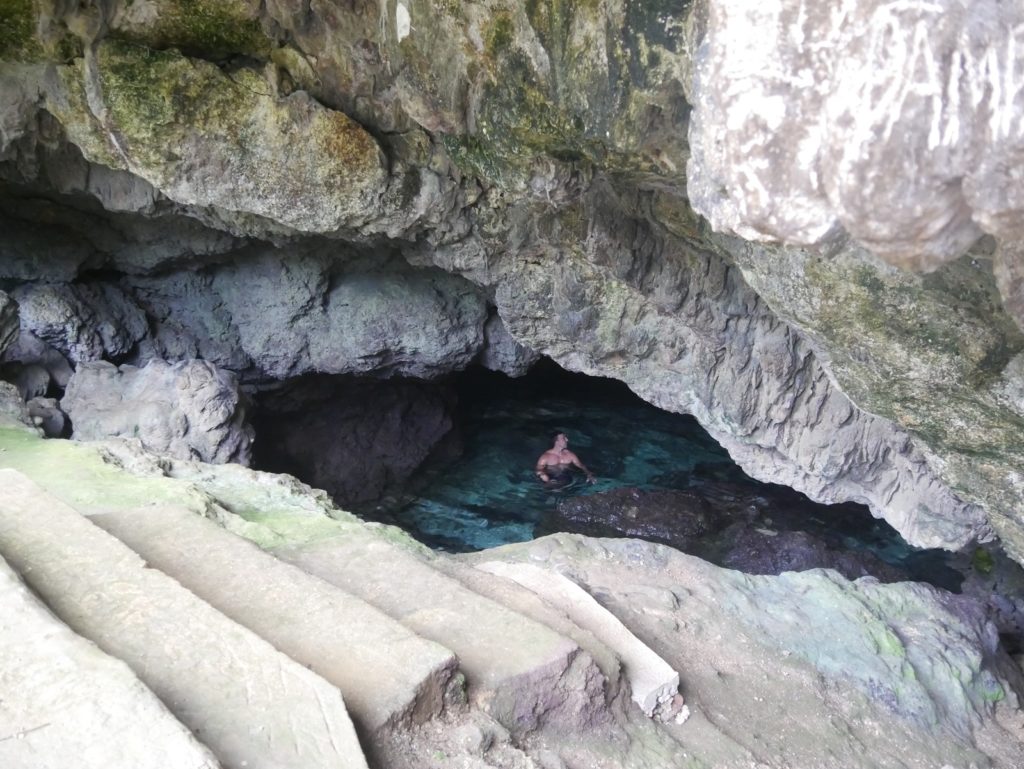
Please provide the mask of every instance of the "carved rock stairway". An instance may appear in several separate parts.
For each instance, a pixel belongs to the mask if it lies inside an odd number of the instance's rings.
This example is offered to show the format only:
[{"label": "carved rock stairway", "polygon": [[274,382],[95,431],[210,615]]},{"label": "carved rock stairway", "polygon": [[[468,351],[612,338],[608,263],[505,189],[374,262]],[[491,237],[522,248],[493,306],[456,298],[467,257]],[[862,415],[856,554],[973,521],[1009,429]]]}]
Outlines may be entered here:
[{"label": "carved rock stairway", "polygon": [[[205,603],[162,572],[149,568],[136,553],[15,471],[0,470],[0,553],[66,624],[112,656],[121,659],[228,769],[365,769],[366,762],[338,689]],[[107,752],[114,754],[116,735],[110,734]],[[81,766],[111,765],[86,762],[83,754]]]},{"label": "carved rock stairway", "polygon": [[[286,767],[366,767],[355,729],[371,747],[377,730],[431,717],[461,694],[454,651],[473,703],[516,733],[548,725],[575,732],[603,718],[608,682],[589,653],[563,634],[471,590],[412,552],[374,535],[335,538],[302,547],[280,548],[273,556],[190,511],[169,506],[114,510],[85,517],[14,470],[0,470],[0,553],[66,624],[128,667],[227,769]],[[116,737],[110,737],[113,758],[80,766],[136,766],[116,759]],[[1,762],[6,768],[21,769],[17,761]]]}]

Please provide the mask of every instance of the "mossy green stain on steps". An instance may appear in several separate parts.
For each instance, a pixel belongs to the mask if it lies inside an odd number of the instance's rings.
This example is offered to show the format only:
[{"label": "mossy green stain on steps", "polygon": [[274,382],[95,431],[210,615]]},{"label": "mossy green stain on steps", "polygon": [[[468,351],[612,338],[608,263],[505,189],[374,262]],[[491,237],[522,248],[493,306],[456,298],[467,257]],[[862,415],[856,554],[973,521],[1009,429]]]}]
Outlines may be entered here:
[{"label": "mossy green stain on steps", "polygon": [[200,512],[205,508],[205,501],[198,492],[170,479],[137,477],[104,460],[97,448],[64,440],[44,440],[23,429],[0,426],[0,468],[12,468],[21,472],[47,491],[83,513],[132,508],[157,502],[178,503]]}]

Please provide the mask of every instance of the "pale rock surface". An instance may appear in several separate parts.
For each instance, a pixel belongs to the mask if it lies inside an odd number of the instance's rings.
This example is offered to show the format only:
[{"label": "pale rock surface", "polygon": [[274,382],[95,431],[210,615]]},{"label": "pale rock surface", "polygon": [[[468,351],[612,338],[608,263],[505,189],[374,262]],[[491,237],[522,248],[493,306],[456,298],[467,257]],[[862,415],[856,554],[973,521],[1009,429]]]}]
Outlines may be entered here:
[{"label": "pale rock surface", "polygon": [[608,717],[603,702],[604,678],[593,658],[568,638],[543,625],[478,594],[432,567],[429,560],[387,541],[337,537],[307,543],[274,547],[275,556],[358,596],[422,636],[440,643],[455,652],[466,678],[470,701],[518,736],[544,728],[571,732],[601,725]]},{"label": "pale rock surface", "polygon": [[0,700],[0,764],[7,769],[162,769],[169,766],[193,769],[217,769],[219,763],[138,679],[124,663],[105,654],[92,643],[70,631],[25,585],[0,557],[0,689],[5,693]]},{"label": "pale rock surface", "polygon": [[494,561],[477,564],[478,569],[515,582],[532,591],[569,616],[575,624],[591,633],[610,648],[621,660],[626,678],[630,686],[632,699],[647,716],[655,716],[655,711],[667,706],[678,694],[679,674],[654,652],[633,635],[617,618],[602,607],[581,587],[565,576],[528,564],[512,564]]},{"label": "pale rock surface", "polygon": [[597,540],[562,534],[457,559],[471,564],[498,559],[565,573],[589,592],[643,641],[679,671],[691,716],[684,723],[664,725],[694,758],[716,767],[839,767],[859,769],[985,765],[1010,769],[1024,760],[1024,722],[1018,710],[1024,683],[1020,670],[999,647],[994,628],[985,621],[980,605],[916,582],[882,585],[869,578],[851,582],[826,569],[757,578],[717,567],[660,545],[628,540]]},{"label": "pale rock surface", "polygon": [[688,193],[695,210],[708,218],[715,230],[754,240],[773,240],[802,245],[816,244],[842,231],[891,263],[927,270],[962,254],[984,231],[1009,240],[1024,235],[1024,206],[1019,173],[1024,152],[1024,95],[1020,36],[1024,7],[992,0],[892,3],[885,0],[868,0],[835,8],[808,0],[771,0],[754,8],[741,0],[711,0],[698,7],[704,19],[690,94],[694,109],[690,130],[692,157],[687,164]]},{"label": "pale rock surface", "polygon": [[141,368],[127,365],[119,367],[103,361],[81,364],[69,384],[60,405],[72,421],[76,440],[95,440],[111,437],[138,437],[151,451],[184,459],[195,458],[214,463],[234,462],[248,464],[251,454],[252,431],[245,421],[245,412],[235,376],[205,361],[188,361],[175,363],[153,360]]},{"label": "pale rock surface", "polygon": [[339,690],[196,597],[171,578],[150,567],[134,552],[14,470],[0,470],[0,553],[64,622],[108,653],[123,660],[192,732],[198,734],[225,766],[255,769],[366,769],[366,762]]},{"label": "pale rock surface", "polygon": [[356,725],[367,735],[441,715],[458,664],[452,652],[411,632],[360,599],[271,556],[248,541],[189,510],[167,506],[91,515],[90,520],[125,543],[151,566],[172,577],[205,601],[339,688]]}]

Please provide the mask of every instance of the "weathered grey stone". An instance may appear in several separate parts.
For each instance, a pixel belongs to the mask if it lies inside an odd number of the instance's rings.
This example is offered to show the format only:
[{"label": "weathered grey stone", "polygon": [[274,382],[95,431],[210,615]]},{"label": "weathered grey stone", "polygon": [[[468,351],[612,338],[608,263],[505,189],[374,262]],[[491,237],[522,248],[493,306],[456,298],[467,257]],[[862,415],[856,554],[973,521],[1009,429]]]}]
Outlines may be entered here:
[{"label": "weathered grey stone", "polygon": [[72,284],[50,284],[33,283],[23,285],[12,293],[20,304],[21,327],[66,355],[74,363],[127,355],[148,331],[145,315],[125,293],[117,287],[108,283]]},{"label": "weathered grey stone", "polygon": [[484,326],[485,346],[478,361],[485,367],[493,371],[499,371],[513,377],[525,376],[531,365],[541,358],[539,354],[516,341],[508,332],[499,315],[493,313]]},{"label": "weathered grey stone", "polygon": [[4,362],[21,364],[23,366],[40,366],[45,369],[53,383],[60,388],[65,388],[73,372],[67,358],[52,347],[41,340],[29,331],[22,330],[13,344],[0,357]]},{"label": "weathered grey stone", "polygon": [[5,352],[16,340],[19,332],[20,324],[17,302],[4,292],[0,291],[0,358],[2,358]]},{"label": "weathered grey stone", "polygon": [[156,277],[125,278],[122,285],[147,313],[153,333],[140,344],[140,360],[159,358],[169,360],[183,360],[191,358],[202,358],[229,370],[240,371],[252,367],[252,360],[243,349],[237,328],[218,294],[211,288],[211,276],[190,271],[182,271]]},{"label": "weathered grey stone", "polygon": [[1024,461],[1019,435],[1024,428],[1024,403],[1020,401],[1021,373],[1015,361],[1024,349],[1024,335],[1003,308],[990,268],[991,259],[984,251],[973,252],[924,277],[886,266],[852,243],[837,244],[826,256],[811,249],[769,247],[723,238],[721,244],[759,295],[827,360],[830,374],[844,393],[866,410],[901,426],[922,450],[936,477],[961,496],[982,505],[991,524],[1015,557],[1024,558],[1024,520],[1020,513],[1024,492],[1018,471]]},{"label": "weathered grey stone", "polygon": [[61,68],[47,99],[47,107],[63,123],[69,137],[89,160],[137,174],[173,200],[188,205],[209,206],[268,219],[303,232],[331,232],[343,226],[356,226],[368,217],[386,177],[383,155],[372,137],[343,113],[325,109],[301,91],[279,98],[265,78],[249,69],[238,70],[229,77],[211,63],[126,43],[103,43],[88,68],[78,65]]},{"label": "weathered grey stone", "polygon": [[364,734],[373,736],[385,728],[425,721],[441,714],[458,665],[452,652],[416,635],[360,599],[274,558],[254,545],[189,510],[166,506],[94,515],[89,519],[130,547],[152,568],[159,569],[207,602],[340,689],[354,721]]},{"label": "weathered grey stone", "polygon": [[8,382],[0,381],[0,420],[6,424],[12,424],[22,427],[27,427],[36,432],[38,431],[28,412],[26,404],[16,386]]},{"label": "weathered grey stone", "polygon": [[432,270],[417,270],[392,263],[390,271],[376,265],[358,264],[334,268],[326,255],[300,253],[285,260],[270,250],[215,271],[211,285],[238,331],[242,348],[263,375],[280,380],[309,372],[393,374],[428,378],[467,366],[482,348],[486,304],[475,288],[462,279]]},{"label": "weathered grey stone", "polygon": [[[524,222],[516,232],[532,256],[489,265],[499,312],[515,337],[569,369],[619,379],[647,401],[667,410],[692,414],[752,477],[787,484],[822,502],[857,501],[867,504],[915,545],[958,548],[976,538],[992,537],[983,509],[958,496],[941,480],[929,449],[898,424],[860,409],[835,383],[813,346],[784,322],[748,287],[740,271],[719,256],[651,223],[647,216],[666,218],[673,212],[643,194],[631,199],[599,186],[572,211],[559,219],[560,237],[554,242],[531,237],[536,228],[554,227],[555,222],[522,209],[505,214]],[[446,251],[438,251],[439,262],[446,262]]]},{"label": "weathered grey stone", "polygon": [[1020,329],[1024,332],[1024,240],[1000,241],[995,252],[993,262],[993,270],[1005,310],[1015,321]]},{"label": "weathered grey stone", "polygon": [[16,471],[4,469],[0,473],[0,552],[63,621],[109,654],[123,660],[191,731],[198,734],[225,766],[258,769],[366,769],[367,765],[339,690],[210,606],[167,575],[149,567],[136,553]]},{"label": "weathered grey stone", "polygon": [[61,407],[71,419],[76,440],[97,440],[110,437],[137,437],[153,452],[185,459],[194,458],[213,463],[233,462],[249,464],[253,430],[245,423],[245,409],[241,402],[234,375],[204,361],[190,361],[171,364],[154,359],[141,368],[126,365],[118,367],[104,361],[80,364],[61,402]]},{"label": "weathered grey stone", "polygon": [[67,426],[67,418],[60,408],[57,398],[34,397],[26,403],[28,414],[33,423],[41,429],[46,437],[53,438],[63,437]]},{"label": "weathered grey stone", "polygon": [[410,380],[352,381],[347,379],[322,377],[302,380],[259,397],[255,447],[258,465],[264,470],[294,474],[314,486],[328,492],[339,506],[349,509],[378,502],[387,495],[401,496],[412,474],[427,461],[453,455],[461,447],[455,426],[453,393],[440,386]]},{"label": "weathered grey stone", "polygon": [[776,240],[799,245],[818,244],[844,229],[857,241],[892,263],[928,270],[962,254],[984,231],[1011,240],[1024,234],[1024,199],[1019,171],[1024,151],[1021,27],[1024,8],[995,0],[892,3],[885,0],[865,0],[840,10],[808,0],[771,0],[754,8],[741,0],[707,0],[697,8],[704,19],[690,95],[694,108],[690,129],[691,157],[687,165],[688,193],[695,209],[709,219],[715,230],[754,240]]}]

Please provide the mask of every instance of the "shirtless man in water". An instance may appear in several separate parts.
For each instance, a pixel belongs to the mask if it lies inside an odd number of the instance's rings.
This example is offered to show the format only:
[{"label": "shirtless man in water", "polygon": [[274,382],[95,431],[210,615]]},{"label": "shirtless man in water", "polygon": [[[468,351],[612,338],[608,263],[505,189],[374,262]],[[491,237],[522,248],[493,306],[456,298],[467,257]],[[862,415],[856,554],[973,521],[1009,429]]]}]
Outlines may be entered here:
[{"label": "shirtless man in water", "polygon": [[597,479],[583,464],[575,454],[567,449],[568,439],[564,433],[559,433],[555,438],[553,447],[543,453],[537,461],[535,470],[537,475],[543,482],[547,483],[553,480],[564,480],[571,466],[578,467],[586,473],[588,483],[594,483]]}]

